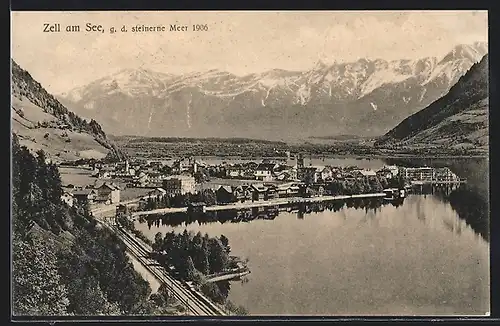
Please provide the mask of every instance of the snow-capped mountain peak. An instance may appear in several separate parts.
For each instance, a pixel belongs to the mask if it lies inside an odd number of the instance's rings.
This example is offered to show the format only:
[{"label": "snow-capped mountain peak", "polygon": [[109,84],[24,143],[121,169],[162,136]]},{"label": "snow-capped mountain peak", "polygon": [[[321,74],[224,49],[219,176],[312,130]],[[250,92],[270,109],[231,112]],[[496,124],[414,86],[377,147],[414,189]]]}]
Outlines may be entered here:
[{"label": "snow-capped mountain peak", "polygon": [[[248,128],[247,124],[240,127],[239,123],[256,121],[255,129],[260,130],[263,126],[284,123],[282,119],[293,119],[287,123],[300,125],[306,120],[313,124],[336,124],[337,118],[344,122],[341,128],[350,128],[349,121],[362,124],[365,118],[368,124],[375,118],[379,120],[381,128],[392,128],[395,120],[399,121],[445,94],[471,66],[487,53],[487,43],[477,42],[472,44],[455,46],[444,58],[429,57],[413,60],[360,59],[352,62],[328,63],[319,59],[312,68],[305,71],[292,71],[277,69],[240,76],[218,69],[212,69],[180,75],[160,73],[144,68],[122,70],[65,94],[64,98],[84,110],[92,109],[97,114],[107,115],[106,110],[114,110],[113,116],[120,120],[122,107],[131,107],[128,115],[133,122],[140,121],[143,114],[148,116],[144,123],[150,125],[150,131],[157,129],[160,134],[166,129],[165,124],[175,129],[182,125],[190,125],[190,132],[204,127],[207,120],[222,126],[229,123],[228,128]],[[171,126],[165,120],[187,119],[187,111],[190,118],[177,126]],[[279,120],[265,119],[267,113]],[[268,127],[269,131],[279,128]],[[155,109],[148,109],[153,104]],[[382,119],[387,119],[386,126]],[[210,132],[214,129],[207,127]]]}]

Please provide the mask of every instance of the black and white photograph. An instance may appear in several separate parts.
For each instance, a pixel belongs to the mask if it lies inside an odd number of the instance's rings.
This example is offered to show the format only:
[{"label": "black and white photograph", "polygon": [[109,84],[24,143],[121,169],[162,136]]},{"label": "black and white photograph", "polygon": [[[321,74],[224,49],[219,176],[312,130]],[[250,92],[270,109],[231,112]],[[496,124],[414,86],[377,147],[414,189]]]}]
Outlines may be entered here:
[{"label": "black and white photograph", "polygon": [[94,317],[181,318],[198,315],[205,318],[287,316],[379,316],[482,317],[490,315],[489,103],[488,10],[453,10],[347,11],[11,11],[11,316],[80,319]]}]

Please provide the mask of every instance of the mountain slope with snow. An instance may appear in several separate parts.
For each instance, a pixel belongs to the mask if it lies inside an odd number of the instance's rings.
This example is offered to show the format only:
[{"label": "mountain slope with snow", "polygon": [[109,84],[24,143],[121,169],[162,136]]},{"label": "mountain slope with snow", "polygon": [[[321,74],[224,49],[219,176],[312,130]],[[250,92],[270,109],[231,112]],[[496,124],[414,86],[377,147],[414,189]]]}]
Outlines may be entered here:
[{"label": "mountain slope with snow", "polygon": [[397,146],[410,147],[423,147],[436,146],[457,149],[471,149],[488,151],[488,114],[489,110],[488,89],[488,55],[485,55],[481,61],[473,66],[450,90],[447,94],[424,109],[407,118],[375,143],[379,147],[393,147]]},{"label": "mountain slope with snow", "polygon": [[164,74],[143,69],[122,71],[73,90],[60,96],[61,101],[83,116],[96,119],[110,132],[117,135],[132,134],[144,136],[222,137],[253,137],[275,139],[284,139],[343,134],[359,134],[363,136],[377,136],[383,134],[407,117],[428,105],[445,94],[469,68],[487,52],[487,44],[478,42],[470,45],[459,45],[442,58],[424,58],[417,60],[373,60],[361,59],[354,62],[327,64],[320,61],[309,71],[289,71],[278,69],[242,76],[218,70],[212,70],[181,75]]}]

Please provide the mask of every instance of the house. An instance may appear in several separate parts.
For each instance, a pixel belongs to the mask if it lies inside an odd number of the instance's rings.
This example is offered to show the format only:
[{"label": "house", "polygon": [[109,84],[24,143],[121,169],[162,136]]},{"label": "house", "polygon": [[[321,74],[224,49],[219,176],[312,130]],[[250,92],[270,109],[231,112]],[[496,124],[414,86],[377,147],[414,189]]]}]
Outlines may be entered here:
[{"label": "house", "polygon": [[172,172],[176,174],[181,174],[190,171],[193,164],[191,158],[182,158],[182,159],[174,161],[172,165]]},{"label": "house", "polygon": [[195,186],[195,181],[194,177],[181,175],[177,175],[175,176],[170,176],[163,180],[163,189],[166,189],[167,195],[171,196],[179,194],[196,193]]},{"label": "house", "polygon": [[152,172],[148,172],[147,177],[148,175],[148,182],[150,185],[157,186],[161,186],[164,178],[165,178],[162,173],[155,171],[150,171]]},{"label": "house", "polygon": [[263,185],[267,188],[267,192],[265,198],[266,200],[270,200],[276,198],[278,198],[277,186],[272,184],[267,184]]},{"label": "house", "polygon": [[382,168],[389,170],[394,175],[392,176],[397,176],[399,173],[399,167],[395,165],[386,165]]},{"label": "house", "polygon": [[320,172],[320,176],[321,180],[330,180],[333,178],[334,174],[333,169],[327,166],[322,168]]},{"label": "house", "polygon": [[253,184],[249,187],[251,188],[252,196],[252,201],[256,201],[265,200],[267,199],[267,194],[268,188],[266,187],[262,184]]},{"label": "house", "polygon": [[316,184],[309,186],[309,191],[310,195],[316,197],[320,197],[324,195],[325,191],[325,189],[323,185]]},{"label": "house", "polygon": [[79,204],[93,204],[97,197],[97,191],[94,189],[81,189],[73,192],[73,196],[74,200],[73,202],[75,205],[75,202]]},{"label": "house", "polygon": [[120,173],[121,174],[128,174],[128,173],[130,166],[130,165],[128,160],[124,160],[126,161],[123,161],[116,163],[116,171]]},{"label": "house", "polygon": [[149,180],[147,174],[143,172],[140,172],[139,175],[135,176],[133,180],[136,187],[144,187],[148,184]]},{"label": "house", "polygon": [[243,201],[252,199],[252,190],[249,185],[241,185],[231,189],[233,190],[233,194],[236,200],[239,201],[243,202]]},{"label": "house", "polygon": [[277,191],[277,196],[281,198],[292,197],[296,197],[298,196],[300,191],[300,187],[295,183],[288,183],[286,184],[282,184],[277,186],[276,193]]},{"label": "house", "polygon": [[317,182],[318,176],[316,172],[317,172],[317,167],[313,167],[309,166],[311,167],[301,167],[297,168],[297,179],[303,182],[308,183],[312,183]]},{"label": "house", "polygon": [[108,171],[106,171],[102,169],[98,171],[94,176],[101,179],[111,179],[111,173]]},{"label": "house", "polygon": [[282,181],[291,180],[291,175],[288,170],[287,172],[285,169],[285,171],[277,172],[275,176],[276,180]]},{"label": "house", "polygon": [[263,181],[272,181],[273,179],[273,173],[275,166],[275,164],[269,163],[261,163],[256,167],[255,172],[255,179]]},{"label": "house", "polygon": [[120,188],[116,185],[112,183],[106,183],[106,182],[94,188],[97,190],[97,196],[96,201],[103,202],[107,204],[112,204],[120,202]]},{"label": "house", "polygon": [[355,170],[348,173],[347,177],[348,179],[352,178],[357,179],[372,178],[376,178],[377,176],[376,172],[372,170]]},{"label": "house", "polygon": [[67,191],[63,191],[65,192],[61,195],[61,200],[67,204],[68,206],[72,207],[74,202],[74,198],[73,194]]},{"label": "house", "polygon": [[392,172],[390,170],[383,168],[381,169],[376,171],[376,175],[379,177],[387,179],[391,179],[393,176]]},{"label": "house", "polygon": [[287,166],[283,164],[276,164],[278,165],[274,167],[273,172],[276,174],[287,171],[290,167]]},{"label": "house", "polygon": [[226,170],[226,176],[230,178],[238,178],[243,176],[245,172],[245,169],[239,164],[235,164],[235,165],[227,167]]},{"label": "house", "polygon": [[221,185],[215,191],[217,203],[222,204],[230,203],[235,201],[235,196],[231,187],[226,185]]},{"label": "house", "polygon": [[297,166],[294,166],[287,170],[287,173],[291,174],[290,175],[289,180],[298,180],[298,170]]}]

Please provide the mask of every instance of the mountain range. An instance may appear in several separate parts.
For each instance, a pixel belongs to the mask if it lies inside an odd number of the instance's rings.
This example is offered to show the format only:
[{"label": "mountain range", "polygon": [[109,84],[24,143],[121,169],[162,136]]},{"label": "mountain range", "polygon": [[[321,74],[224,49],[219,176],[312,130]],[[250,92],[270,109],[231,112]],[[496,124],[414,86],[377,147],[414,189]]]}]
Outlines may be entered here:
[{"label": "mountain range", "polygon": [[242,137],[279,140],[284,140],[352,134],[364,137],[373,137],[383,135],[406,118],[424,108],[446,94],[455,83],[477,62],[487,53],[487,42],[457,45],[441,58],[429,57],[413,60],[382,60],[360,59],[354,62],[329,64],[319,61],[313,68],[306,71],[290,71],[278,69],[241,76],[218,70],[213,70],[177,75],[157,72],[146,69],[125,69],[59,95],[58,99],[69,108],[85,118],[96,119],[108,133],[117,135],[164,136],[187,137]]},{"label": "mountain range", "polygon": [[122,153],[110,139],[95,120],[87,121],[65,107],[25,70],[20,67],[15,61],[11,59],[12,72],[11,79],[11,92],[12,96],[11,107],[11,131],[18,136],[19,143],[32,151],[43,150],[55,162],[91,158],[102,159],[109,153],[116,157],[122,157]]},{"label": "mountain range", "polygon": [[422,148],[443,147],[455,149],[471,149],[488,151],[488,122],[489,104],[488,83],[489,79],[488,68],[488,55],[485,55],[480,62],[472,66],[470,70],[463,76],[457,82],[446,95],[437,100],[424,109],[410,116],[374,143],[376,147],[418,147]]}]

